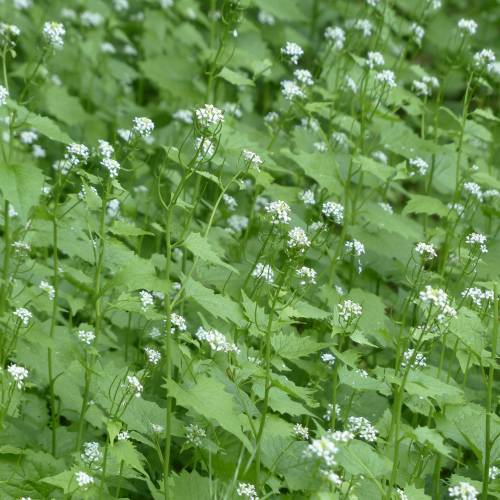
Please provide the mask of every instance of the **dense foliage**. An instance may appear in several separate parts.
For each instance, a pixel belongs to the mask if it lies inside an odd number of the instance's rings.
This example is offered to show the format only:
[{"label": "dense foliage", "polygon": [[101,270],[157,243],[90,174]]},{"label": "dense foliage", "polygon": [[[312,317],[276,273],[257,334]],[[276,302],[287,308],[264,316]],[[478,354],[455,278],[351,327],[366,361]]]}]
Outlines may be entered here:
[{"label": "dense foliage", "polygon": [[1,193],[0,288],[0,499],[237,499],[500,499],[500,421],[497,415],[498,287],[500,282],[499,65],[495,58],[500,50],[500,4],[494,0],[294,0],[3,0],[0,4],[0,189]]}]

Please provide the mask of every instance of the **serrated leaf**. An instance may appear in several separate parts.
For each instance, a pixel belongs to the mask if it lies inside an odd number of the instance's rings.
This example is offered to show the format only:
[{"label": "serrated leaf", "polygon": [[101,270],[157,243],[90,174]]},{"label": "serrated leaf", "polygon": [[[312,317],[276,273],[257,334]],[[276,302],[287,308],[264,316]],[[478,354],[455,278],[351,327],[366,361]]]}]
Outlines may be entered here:
[{"label": "serrated leaf", "polygon": [[402,213],[405,215],[410,213],[423,214],[445,216],[447,215],[448,211],[446,207],[439,199],[424,195],[412,195],[410,200],[409,200]]},{"label": "serrated leaf", "polygon": [[230,69],[225,67],[218,73],[217,77],[221,78],[232,84],[236,85],[240,85],[253,86],[255,85],[253,81],[243,74],[239,72]]},{"label": "serrated leaf", "polygon": [[191,233],[184,242],[184,246],[193,254],[203,260],[212,264],[221,266],[231,271],[236,274],[240,273],[233,267],[222,260],[213,249],[208,240],[199,233]]}]

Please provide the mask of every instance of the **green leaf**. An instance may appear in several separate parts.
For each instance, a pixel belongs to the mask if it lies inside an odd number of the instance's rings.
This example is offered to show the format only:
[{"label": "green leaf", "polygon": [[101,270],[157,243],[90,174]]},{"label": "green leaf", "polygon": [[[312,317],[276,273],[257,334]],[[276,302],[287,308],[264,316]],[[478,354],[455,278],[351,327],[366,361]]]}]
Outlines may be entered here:
[{"label": "green leaf", "polygon": [[27,220],[30,209],[38,203],[44,182],[44,177],[42,173],[38,168],[28,164],[22,166],[12,165],[6,165],[0,162],[0,188],[5,198],[11,203],[23,222]]},{"label": "green leaf", "polygon": [[221,266],[231,271],[236,274],[240,273],[232,266],[224,262],[216,253],[206,238],[199,233],[191,233],[184,242],[184,246],[196,256],[205,261],[213,264]]},{"label": "green leaf", "polygon": [[307,356],[312,353],[320,350],[329,345],[325,343],[319,343],[310,337],[302,337],[291,333],[287,334],[283,333],[279,333],[272,336],[271,343],[274,350],[281,357],[292,360]]},{"label": "green leaf", "polygon": [[185,470],[178,476],[174,477],[174,484],[172,490],[172,498],[177,499],[204,500],[208,500],[211,498],[210,491],[210,481],[208,477],[203,477],[195,470],[189,472]]},{"label": "green leaf", "polygon": [[447,216],[448,210],[444,204],[439,200],[435,198],[429,196],[421,195],[412,195],[410,200],[409,200],[402,213],[405,215],[409,213],[424,214],[432,215]]},{"label": "green leaf", "polygon": [[134,236],[151,235],[155,234],[141,229],[132,224],[122,221],[115,221],[109,229],[111,233],[121,236]]},{"label": "green leaf", "polygon": [[251,446],[247,437],[243,434],[242,427],[237,415],[236,406],[232,396],[225,390],[225,386],[221,383],[205,375],[201,375],[197,380],[195,384],[188,386],[182,387],[172,380],[167,382],[167,388],[171,396],[176,399],[176,404],[193,410],[209,421],[216,421],[221,427],[235,436],[251,451]]},{"label": "green leaf", "polygon": [[253,81],[243,74],[230,69],[226,67],[224,67],[217,76],[218,77],[223,79],[234,85],[244,85],[253,86],[255,85]]},{"label": "green leaf", "polygon": [[392,463],[388,458],[378,454],[374,450],[371,446],[358,440],[354,440],[344,446],[342,446],[338,454],[338,463],[346,469],[350,473],[356,475],[363,475],[377,482],[376,479],[381,478],[388,475],[392,468]]},{"label": "green leaf", "polygon": [[413,435],[418,442],[423,445],[430,445],[434,451],[443,455],[449,458],[452,449],[445,444],[442,436],[437,430],[426,427],[418,427],[412,431]]},{"label": "green leaf", "polygon": [[70,95],[63,87],[52,86],[45,93],[46,104],[49,114],[53,115],[59,120],[70,126],[84,123],[88,117],[78,98]]}]

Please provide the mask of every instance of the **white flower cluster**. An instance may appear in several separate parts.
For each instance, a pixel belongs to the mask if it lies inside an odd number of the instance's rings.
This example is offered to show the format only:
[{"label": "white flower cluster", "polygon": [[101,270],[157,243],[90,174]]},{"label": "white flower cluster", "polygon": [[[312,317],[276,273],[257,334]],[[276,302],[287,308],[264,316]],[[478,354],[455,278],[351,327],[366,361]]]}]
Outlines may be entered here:
[{"label": "white flower cluster", "polygon": [[133,376],[129,375],[127,377],[128,388],[132,390],[133,391],[136,398],[140,398],[142,394],[143,390],[143,386],[142,384],[136,376],[132,375]]},{"label": "white flower cluster", "polygon": [[336,456],[339,450],[331,432],[328,432],[318,439],[314,439],[308,446],[306,450],[306,456],[313,457],[320,460],[327,468],[331,468],[336,465]]},{"label": "white flower cluster", "polygon": [[83,446],[83,451],[81,454],[81,460],[87,464],[91,464],[99,461],[102,457],[102,453],[98,442],[86,442]]},{"label": "white flower cluster", "polygon": [[322,208],[322,214],[326,217],[331,218],[335,223],[339,225],[343,223],[344,215],[344,208],[341,204],[334,202],[327,202],[323,203]]},{"label": "white flower cluster", "polygon": [[214,142],[210,138],[206,137],[202,138],[198,136],[195,140],[195,148],[198,153],[198,160],[209,159],[214,156],[216,150],[216,146]]},{"label": "white flower cluster", "polygon": [[309,428],[306,426],[304,426],[299,423],[298,423],[294,425],[293,430],[293,434],[298,438],[302,440],[308,440],[309,438]]},{"label": "white flower cluster", "polygon": [[306,95],[304,92],[296,82],[292,80],[283,80],[280,84],[283,97],[287,100],[291,101],[296,98],[302,99],[306,97]]},{"label": "white flower cluster", "polygon": [[[323,419],[327,421],[330,421],[333,413],[333,405],[329,402],[327,405],[325,414],[323,415]],[[337,403],[335,406],[335,416],[340,417],[341,412],[341,408]]]},{"label": "white flower cluster", "polygon": [[457,26],[462,36],[466,34],[471,35],[475,35],[477,31],[478,26],[477,22],[471,19],[465,19],[463,18],[458,21]]},{"label": "white flower cluster", "polygon": [[422,77],[422,80],[415,80],[412,82],[412,86],[417,96],[421,96],[428,97],[432,95],[433,89],[439,88],[439,80],[435,77],[425,75],[427,76]]},{"label": "white flower cluster", "polygon": [[233,233],[240,233],[245,230],[248,226],[249,219],[245,216],[235,214],[229,217],[227,221],[228,226],[227,231]]},{"label": "white flower cluster", "polygon": [[490,301],[494,300],[494,292],[490,290],[484,290],[484,291],[477,287],[466,288],[461,294],[463,298],[470,298],[476,306],[481,307],[484,300],[485,301]]},{"label": "white flower cluster", "polygon": [[186,441],[190,444],[196,447],[201,446],[203,440],[206,436],[206,431],[199,426],[195,424],[188,424],[185,429]]},{"label": "white flower cluster", "polygon": [[270,265],[261,263],[257,263],[252,273],[252,277],[256,279],[263,279],[266,283],[270,284],[274,284],[274,273]]},{"label": "white flower cluster", "polygon": [[54,300],[55,295],[55,291],[54,287],[47,282],[45,281],[41,281],[39,285],[40,289],[48,294],[49,300]]},{"label": "white flower cluster", "polygon": [[348,418],[348,429],[352,434],[357,435],[362,439],[369,442],[375,442],[377,439],[378,430],[371,424],[369,420],[363,417],[358,417],[352,416]]},{"label": "white flower cluster", "polygon": [[229,195],[226,193],[224,193],[222,199],[227,207],[229,211],[235,211],[238,205],[237,201],[236,200],[233,196]]},{"label": "white flower cluster", "polygon": [[[419,352],[415,353],[414,349],[410,348],[410,349],[406,350],[403,355],[404,359],[401,365],[404,369],[406,367],[411,363],[411,368],[424,368],[427,366],[425,354]],[[413,361],[410,360],[414,357]]]},{"label": "white flower cluster", "polygon": [[433,245],[428,243],[422,242],[418,242],[415,248],[416,253],[420,255],[425,260],[432,260],[432,259],[437,257],[437,254],[435,249]]},{"label": "white flower cluster", "polygon": [[216,352],[223,352],[228,353],[233,352],[237,354],[241,351],[236,344],[227,341],[225,336],[220,332],[214,329],[205,330],[203,327],[199,327],[195,335],[200,341],[207,342],[212,350]]},{"label": "white flower cluster", "polygon": [[411,28],[410,26],[410,31],[416,43],[419,47],[422,43],[423,38],[425,35],[425,29],[420,25],[416,23],[412,23]]},{"label": "white flower cluster", "polygon": [[460,482],[459,485],[453,486],[454,487],[449,487],[448,491],[450,498],[456,498],[460,500],[476,500],[479,494],[475,487],[470,484],[466,482]]},{"label": "white flower cluster", "polygon": [[437,318],[438,322],[442,322],[446,319],[456,317],[457,313],[455,309],[450,304],[449,298],[445,291],[439,288],[434,288],[428,284],[424,290],[420,292],[419,297],[424,304],[429,307],[436,307],[438,311],[438,315]]},{"label": "white flower cluster", "polygon": [[305,190],[298,194],[298,196],[301,201],[306,205],[313,205],[316,203],[314,191],[310,189]]},{"label": "white flower cluster", "polygon": [[172,117],[176,120],[184,123],[189,125],[193,123],[193,114],[191,110],[187,109],[180,109],[173,113]]},{"label": "white flower cluster", "polygon": [[317,274],[315,270],[311,268],[306,266],[303,266],[297,270],[296,273],[297,277],[301,278],[300,284],[303,286],[307,284],[316,284],[316,278]]},{"label": "white flower cluster", "polygon": [[146,117],[133,117],[133,131],[143,138],[150,136],[154,129],[154,124],[152,120]]},{"label": "white flower cluster", "polygon": [[224,114],[222,110],[218,108],[211,104],[205,104],[202,108],[198,108],[195,112],[195,115],[197,119],[199,124],[202,128],[206,128],[212,125],[217,126],[224,122]]},{"label": "white flower cluster", "polygon": [[374,68],[383,66],[385,64],[385,60],[382,54],[379,52],[370,51],[367,55],[366,65],[371,69],[375,69]]},{"label": "white flower cluster", "polygon": [[8,366],[7,370],[8,372],[15,382],[18,389],[23,389],[25,379],[30,375],[27,369],[21,366],[19,366],[13,363]]},{"label": "white flower cluster", "polygon": [[38,138],[38,134],[36,131],[32,130],[28,130],[26,131],[22,131],[19,135],[20,140],[23,144],[30,145],[34,143]]},{"label": "white flower cluster", "polygon": [[500,474],[500,468],[494,465],[489,468],[489,472],[488,476],[490,481],[494,481]]},{"label": "white flower cluster", "polygon": [[[419,175],[424,176],[425,176],[429,168],[429,166],[427,162],[421,158],[420,157],[416,157],[409,160],[409,165],[417,171]],[[414,175],[413,171],[410,175]]]},{"label": "white flower cluster", "polygon": [[280,200],[269,203],[265,206],[265,211],[271,215],[271,224],[275,225],[280,223],[287,224],[289,223],[291,219],[290,214],[291,210],[289,205],[285,202]]},{"label": "white flower cluster", "polygon": [[394,209],[393,208],[389,203],[383,202],[379,202],[378,205],[386,212],[390,214],[392,214],[394,213]]},{"label": "white flower cluster", "polygon": [[52,47],[59,49],[63,47],[64,43],[63,39],[66,33],[64,26],[60,23],[52,21],[53,22],[45,22],[43,29],[43,34],[45,38]]},{"label": "white flower cluster", "polygon": [[482,203],[484,195],[479,184],[478,184],[474,182],[466,182],[463,186],[463,190],[467,193],[468,193]]},{"label": "white flower cluster", "polygon": [[470,245],[474,247],[479,248],[481,254],[482,253],[486,253],[488,252],[487,245],[486,247],[487,240],[486,236],[480,233],[476,233],[474,232],[467,235],[465,240],[466,244]]},{"label": "white flower cluster", "polygon": [[351,22],[353,21],[346,23],[354,29],[361,32],[363,36],[363,37],[367,38],[371,36],[373,31],[373,25],[371,21],[367,19],[358,19],[353,22]]},{"label": "white flower cluster", "polygon": [[23,326],[27,326],[32,317],[32,312],[27,309],[23,307],[20,307],[15,310],[13,314],[20,319],[21,323],[22,322]]},{"label": "white flower cluster", "polygon": [[103,23],[104,19],[102,15],[97,12],[85,11],[81,13],[80,18],[82,25],[89,27],[97,27]]},{"label": "white flower cluster", "polygon": [[149,363],[154,364],[152,365],[157,365],[161,359],[161,353],[157,350],[149,347],[145,347],[144,350]]},{"label": "white flower cluster", "polygon": [[182,332],[183,332],[187,330],[187,323],[184,317],[183,316],[176,313],[172,313],[170,318],[171,322],[171,333],[175,333],[175,331]]},{"label": "white flower cluster", "polygon": [[355,240],[350,240],[345,242],[344,247],[347,254],[353,255],[359,257],[364,254],[365,254],[365,248],[363,244],[359,240],[353,239]]},{"label": "white flower cluster", "polygon": [[120,431],[117,436],[117,440],[120,441],[125,441],[130,439],[130,435],[128,431],[124,430],[126,431]]},{"label": "white flower cluster", "polygon": [[288,248],[297,250],[300,253],[304,253],[305,249],[309,247],[311,243],[306,233],[302,228],[298,227],[293,227],[288,233],[288,239],[287,244]]},{"label": "white flower cluster", "polygon": [[237,488],[237,492],[238,496],[242,497],[247,498],[250,500],[259,500],[259,498],[257,494],[255,486],[253,484],[240,482]]},{"label": "white flower cluster", "polygon": [[266,25],[272,26],[275,24],[275,20],[274,16],[262,10],[259,10],[257,17],[258,20],[261,24]]},{"label": "white flower cluster", "polygon": [[139,297],[141,302],[141,307],[144,312],[148,310],[154,303],[154,299],[153,294],[145,290],[141,290],[139,293]]},{"label": "white flower cluster", "polygon": [[86,473],[87,472],[80,471],[75,474],[75,479],[79,487],[84,488],[89,486],[94,483],[94,478]]},{"label": "white flower cluster", "polygon": [[348,299],[346,300],[338,306],[339,316],[344,322],[348,323],[352,320],[360,317],[363,309],[361,305]]},{"label": "white flower cluster", "polygon": [[375,78],[375,80],[383,85],[388,87],[390,89],[395,88],[397,85],[395,75],[393,71],[386,69],[376,73]]},{"label": "white flower cluster", "polygon": [[88,161],[89,157],[89,149],[83,144],[72,143],[67,146],[66,151],[64,157],[65,163],[69,164],[69,168],[77,166]]},{"label": "white flower cluster", "polygon": [[308,86],[312,86],[314,83],[311,72],[309,70],[305,69],[296,69],[294,72],[294,76],[298,82],[302,83],[304,85]]},{"label": "white flower cluster", "polygon": [[475,53],[473,58],[475,65],[478,69],[487,71],[489,73],[493,73],[495,70],[496,57],[494,53],[491,49],[483,49],[480,51]]},{"label": "white flower cluster", "polygon": [[299,58],[303,55],[304,51],[297,43],[291,42],[286,42],[285,46],[281,48],[281,53],[289,58],[292,64],[297,65]]},{"label": "white flower cluster", "polygon": [[263,162],[260,156],[253,152],[245,149],[242,154],[245,161],[249,163],[251,167],[252,167],[258,171],[260,170],[260,166],[264,163]]},{"label": "white flower cluster", "polygon": [[119,177],[118,176],[121,166],[119,162],[112,158],[106,157],[101,160],[101,164],[108,172],[110,177],[113,178]]},{"label": "white flower cluster", "polygon": [[334,355],[328,352],[326,353],[322,353],[320,357],[321,359],[321,361],[330,366],[332,366],[335,364],[336,358]]},{"label": "white flower cluster", "polygon": [[29,243],[21,241],[16,241],[11,244],[11,245],[14,249],[16,253],[16,254],[20,254],[29,253],[31,249],[31,245]]},{"label": "white flower cluster", "polygon": [[92,344],[92,343],[95,339],[95,335],[93,331],[79,330],[78,333],[78,337],[80,341],[88,345]]},{"label": "white flower cluster", "polygon": [[325,29],[324,37],[331,42],[334,49],[337,50],[342,50],[344,46],[345,42],[345,31],[339,27],[330,26]]}]

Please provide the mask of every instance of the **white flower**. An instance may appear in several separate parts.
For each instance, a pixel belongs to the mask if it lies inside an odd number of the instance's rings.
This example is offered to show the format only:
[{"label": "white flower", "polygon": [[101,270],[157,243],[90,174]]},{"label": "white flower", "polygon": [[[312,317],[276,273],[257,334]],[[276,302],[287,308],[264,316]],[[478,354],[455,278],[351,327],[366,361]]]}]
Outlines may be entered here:
[{"label": "white flower", "polygon": [[85,11],[81,14],[80,18],[83,25],[89,27],[98,27],[103,21],[103,16],[100,14],[96,12]]},{"label": "white flower", "polygon": [[43,34],[45,38],[54,48],[59,49],[63,47],[64,43],[63,37],[65,36],[66,32],[63,24],[56,22],[45,22],[43,29]]},{"label": "white flower", "polygon": [[146,117],[134,117],[133,120],[133,131],[139,135],[144,138],[150,136],[154,129],[154,124],[152,120]]},{"label": "white flower", "polygon": [[495,68],[496,57],[494,53],[491,49],[483,49],[480,51],[475,53],[473,58],[475,63],[476,67],[482,70],[485,70],[490,73],[494,72]]},{"label": "white flower", "polygon": [[481,307],[483,300],[490,301],[494,300],[494,293],[488,289],[484,291],[477,287],[466,288],[461,294],[463,298],[470,298],[476,306]]},{"label": "white flower", "polygon": [[110,178],[116,178],[118,175],[121,167],[119,162],[113,159],[109,158],[105,158],[101,160],[101,165],[108,170]]},{"label": "white flower", "polygon": [[488,252],[487,245],[486,247],[487,240],[486,236],[480,233],[476,233],[474,232],[467,235],[465,240],[466,244],[476,247],[479,247],[480,253],[486,253]]},{"label": "white flower", "polygon": [[479,493],[472,485],[466,482],[461,482],[457,485],[448,489],[449,495],[452,498],[457,498],[461,500],[474,500],[478,497]]},{"label": "white flower", "polygon": [[89,149],[83,144],[72,143],[67,146],[66,151],[64,156],[64,160],[69,164],[70,168],[79,165],[88,161],[89,157]]},{"label": "white flower", "polygon": [[373,26],[371,22],[367,19],[359,19],[354,22],[353,27],[355,29],[362,32],[363,36],[367,38],[371,36],[373,30]]},{"label": "white flower", "polygon": [[114,149],[112,145],[108,142],[104,140],[100,139],[98,141],[98,151],[101,156],[105,159],[111,158],[114,154]]},{"label": "white flower", "polygon": [[305,98],[305,94],[301,88],[292,80],[284,80],[280,82],[282,94],[285,99],[290,101],[297,97],[301,99]]},{"label": "white flower", "polygon": [[294,435],[300,439],[304,440],[308,440],[309,438],[309,428],[300,424],[301,423],[298,423],[294,425],[293,429]]},{"label": "white flower", "polygon": [[335,363],[336,359],[334,355],[328,352],[326,353],[321,354],[321,361],[330,366],[333,366]]},{"label": "white flower", "polygon": [[31,248],[31,246],[29,243],[21,241],[16,241],[11,244],[11,245],[14,249],[16,253],[17,254],[21,254],[30,252]]},{"label": "white flower", "polygon": [[[327,405],[325,414],[323,415],[323,419],[327,421],[330,421],[333,413],[333,405],[329,402]],[[337,403],[335,406],[335,413],[337,417],[340,417],[341,409],[340,407]]]},{"label": "white flower", "polygon": [[394,212],[393,208],[389,203],[383,202],[379,202],[378,205],[385,211],[390,214],[393,214]]},{"label": "white flower", "polygon": [[412,23],[410,30],[414,37],[416,43],[420,46],[422,42],[425,32],[424,28],[416,23]]},{"label": "white flower", "polygon": [[339,316],[343,321],[347,323],[354,319],[359,318],[361,315],[363,310],[361,305],[348,299],[346,300],[338,306]]},{"label": "white flower", "polygon": [[364,254],[365,254],[365,248],[363,244],[358,240],[354,239],[354,240],[345,242],[344,247],[347,253],[350,254],[354,255],[358,257]]},{"label": "white flower", "polygon": [[311,268],[304,266],[303,266],[296,271],[296,275],[301,279],[300,284],[304,286],[304,285],[309,284],[316,284],[316,278],[317,274],[315,270]]},{"label": "white flower", "polygon": [[369,442],[375,442],[377,438],[378,430],[374,428],[370,422],[366,418],[362,417],[355,417],[353,416],[348,418],[348,428],[350,433],[356,434],[362,439]]},{"label": "white flower", "polygon": [[375,78],[376,81],[382,84],[387,86],[389,88],[395,88],[397,85],[395,77],[394,72],[390,70],[383,70],[381,71],[376,73]]},{"label": "white flower", "polygon": [[118,441],[125,441],[130,439],[130,435],[128,431],[122,431],[118,433],[117,438]]},{"label": "white flower", "polygon": [[25,379],[28,377],[29,373],[27,369],[21,366],[14,364],[10,364],[7,369],[8,372],[14,380],[18,389],[23,389]]},{"label": "white flower", "polygon": [[294,72],[294,76],[296,80],[303,84],[307,86],[312,86],[314,83],[311,72],[309,70],[305,69],[296,69]]},{"label": "white flower", "polygon": [[259,498],[256,491],[255,486],[249,483],[247,483],[239,482],[237,490],[237,494],[241,497],[245,497],[249,499],[250,500],[259,500]]},{"label": "white flower", "polygon": [[489,472],[488,476],[490,481],[494,481],[500,474],[500,469],[496,466],[494,465],[489,468]]},{"label": "white flower", "polygon": [[297,65],[299,59],[304,53],[303,49],[297,44],[293,42],[286,42],[285,47],[281,48],[281,53],[286,56],[288,56],[292,64]]},{"label": "white flower", "polygon": [[14,46],[15,42],[11,39],[20,36],[21,32],[18,26],[11,24],[7,24],[2,22],[0,25],[0,36],[4,38],[6,42]]},{"label": "white flower", "polygon": [[272,26],[275,24],[275,20],[274,16],[262,10],[259,10],[257,17],[258,20],[261,24],[266,25]]},{"label": "white flower", "polygon": [[[414,168],[419,174],[420,175],[425,176],[429,168],[429,167],[428,163],[421,158],[420,157],[416,157],[409,160],[409,163],[410,167]],[[413,175],[414,173],[413,172],[409,175]]]},{"label": "white flower", "polygon": [[164,431],[164,427],[158,424],[151,423],[150,426],[153,433],[158,434],[162,433]]},{"label": "white flower", "polygon": [[185,429],[186,437],[186,441],[193,446],[197,447],[202,446],[203,440],[206,436],[206,431],[199,426],[195,424],[188,424]]},{"label": "white flower", "polygon": [[432,76],[427,76],[427,75],[422,77],[422,81],[426,84],[433,88],[439,88],[439,81],[436,77]]},{"label": "white flower", "polygon": [[330,26],[325,29],[324,35],[327,40],[331,41],[335,50],[342,50],[344,46],[345,40],[345,32],[342,28]]},{"label": "white flower", "polygon": [[477,183],[473,182],[465,182],[463,186],[463,190],[468,193],[479,201],[483,201],[484,194],[483,193],[480,187]]},{"label": "white flower", "polygon": [[202,138],[198,137],[195,140],[195,148],[198,152],[199,150],[198,157],[201,161],[206,158],[209,159],[214,156],[216,149],[215,143],[207,137]]},{"label": "white flower", "polygon": [[129,9],[129,5],[128,0],[113,0],[113,5],[115,10],[119,12],[121,12],[125,11]]},{"label": "white flower", "polygon": [[386,63],[385,62],[383,55],[379,52],[375,52],[371,51],[369,53],[368,51],[366,65],[371,69],[382,66]]},{"label": "white flower", "polygon": [[20,307],[15,310],[13,314],[20,319],[20,320],[24,326],[27,326],[32,317],[32,312],[27,309],[23,307]]},{"label": "white flower", "polygon": [[187,323],[184,317],[183,316],[176,313],[172,313],[170,317],[171,325],[171,333],[175,333],[176,330],[180,332],[183,332],[187,330]]},{"label": "white flower", "polygon": [[119,128],[118,130],[117,128],[117,133],[120,138],[126,142],[129,142],[131,139],[133,135],[132,131],[127,129]]},{"label": "white flower", "polygon": [[47,282],[45,281],[41,281],[39,285],[39,288],[43,291],[47,293],[49,297],[49,300],[53,300],[55,296],[55,291],[54,287]]},{"label": "white flower", "polygon": [[205,104],[205,106],[196,110],[195,115],[201,127],[205,128],[212,125],[216,126],[224,122],[224,115],[222,111],[218,108],[210,104]]},{"label": "white flower", "polygon": [[31,8],[33,4],[32,1],[33,0],[14,0],[13,3],[15,8],[19,10],[23,10]]},{"label": "white flower", "polygon": [[266,283],[270,284],[274,284],[274,273],[270,265],[259,263],[257,263],[252,273],[252,277],[256,279],[262,278]]},{"label": "white flower", "polygon": [[270,203],[266,205],[265,209],[267,213],[271,215],[271,224],[281,224],[279,223],[287,224],[291,221],[290,212],[291,211],[290,207],[286,202],[279,200]]},{"label": "white flower", "polygon": [[401,365],[404,368],[408,366],[412,358],[414,358],[411,364],[411,368],[424,368],[427,366],[425,354],[419,352],[415,353],[414,349],[409,349],[404,352],[403,357],[404,355],[404,360]]},{"label": "white flower", "polygon": [[414,91],[417,96],[424,96],[422,97],[430,96],[432,92],[428,85],[422,81],[417,80],[413,80],[412,85],[412,87]]},{"label": "white flower", "polygon": [[375,151],[372,153],[372,157],[376,160],[386,165],[387,165],[388,161],[388,158],[386,154],[382,151],[378,150],[379,151]]},{"label": "white flower", "polygon": [[143,390],[143,386],[139,380],[136,376],[132,376],[128,375],[127,378],[128,388],[132,390],[135,394],[134,394],[136,398],[140,398],[142,394]]},{"label": "white flower", "polygon": [[150,332],[149,335],[150,338],[153,339],[158,339],[160,336],[161,338],[161,333],[159,329],[157,327],[153,327]]},{"label": "white flower", "polygon": [[92,343],[95,339],[95,335],[93,331],[79,330],[78,333],[78,337],[80,341],[88,345],[92,344]]},{"label": "white flower", "polygon": [[150,306],[154,305],[154,300],[153,296],[150,292],[143,290],[142,289],[139,293],[140,299],[142,306],[142,310],[144,311],[148,310]]},{"label": "white flower", "polygon": [[191,110],[187,109],[180,109],[173,113],[172,117],[176,120],[184,123],[189,125],[193,123],[193,114]]},{"label": "white flower", "polygon": [[225,112],[230,115],[233,115],[235,118],[240,119],[243,115],[241,108],[237,103],[233,102],[225,102],[223,106]]},{"label": "white flower", "polygon": [[264,164],[260,156],[253,152],[245,149],[242,154],[245,161],[249,162],[250,165],[257,170],[259,170],[260,166],[260,165]]},{"label": "white flower", "polygon": [[478,26],[477,22],[471,19],[465,19],[463,18],[459,20],[457,25],[459,30],[461,31],[462,36],[465,34],[471,35],[475,35],[477,30]]},{"label": "white flower", "polygon": [[298,227],[293,227],[288,233],[288,238],[287,246],[292,249],[297,249],[300,253],[304,252],[306,248],[310,246],[310,241],[306,233],[302,228]]},{"label": "white flower", "polygon": [[88,464],[99,461],[102,457],[102,453],[98,442],[86,442],[83,446],[84,449],[80,456],[83,461]]},{"label": "white flower", "polygon": [[403,489],[399,488],[396,488],[396,492],[399,498],[399,500],[409,500],[409,498]]},{"label": "white flower", "polygon": [[301,201],[306,205],[313,205],[316,203],[314,191],[310,189],[301,192],[298,196]]},{"label": "white flower", "polygon": [[248,226],[249,221],[248,217],[235,214],[229,217],[227,221],[228,226],[227,231],[234,233],[240,233],[245,230]]},{"label": "white flower", "polygon": [[1,106],[5,105],[9,96],[9,92],[8,91],[4,86],[0,85],[0,106]]},{"label": "white flower", "polygon": [[433,245],[423,242],[418,242],[414,250],[426,260],[432,260],[432,259],[437,257],[437,254],[435,249]]},{"label": "white flower", "polygon": [[440,288],[436,289],[429,285],[427,285],[424,290],[420,292],[419,297],[423,304],[429,307],[436,307],[438,311],[437,320],[441,322],[448,318],[454,318],[457,314],[456,310],[451,305],[448,296],[445,291]]},{"label": "white flower", "polygon": [[45,158],[46,156],[46,152],[44,148],[37,144],[34,144],[32,148],[32,153],[35,158]]},{"label": "white flower", "polygon": [[356,93],[358,88],[357,85],[353,79],[353,78],[348,75],[346,75],[345,82],[347,87],[352,93]]},{"label": "white flower", "polygon": [[94,478],[86,473],[82,471],[80,471],[75,474],[75,479],[79,487],[86,487],[94,483]]},{"label": "white flower", "polygon": [[322,212],[324,216],[332,219],[337,224],[342,224],[344,216],[344,208],[341,204],[334,202],[324,202],[322,208]]},{"label": "white flower", "polygon": [[238,204],[236,200],[233,196],[231,196],[226,193],[224,193],[222,198],[227,207],[229,211],[233,211],[237,209]]},{"label": "white flower", "polygon": [[332,437],[331,433],[327,433],[318,439],[314,439],[308,446],[305,453],[308,456],[316,458],[322,461],[326,467],[330,468],[336,465],[336,456],[339,450],[334,441]]},{"label": "white flower", "polygon": [[129,44],[126,44],[123,48],[123,53],[127,55],[132,56],[134,57],[138,55],[138,53],[135,47]]},{"label": "white flower", "polygon": [[157,365],[158,363],[161,359],[161,353],[158,351],[152,348],[146,347],[144,350],[146,354],[149,363],[154,364],[152,365]]},{"label": "white flower", "polygon": [[198,339],[198,340],[206,342],[209,344],[210,348],[216,352],[223,352],[228,353],[233,352],[237,354],[241,351],[236,344],[228,342],[225,336],[220,332],[214,329],[205,330],[203,327],[199,327],[195,335]]},{"label": "white flower", "polygon": [[314,142],[313,145],[314,149],[320,153],[324,153],[326,152],[328,148],[326,143],[321,141],[319,142]]}]

